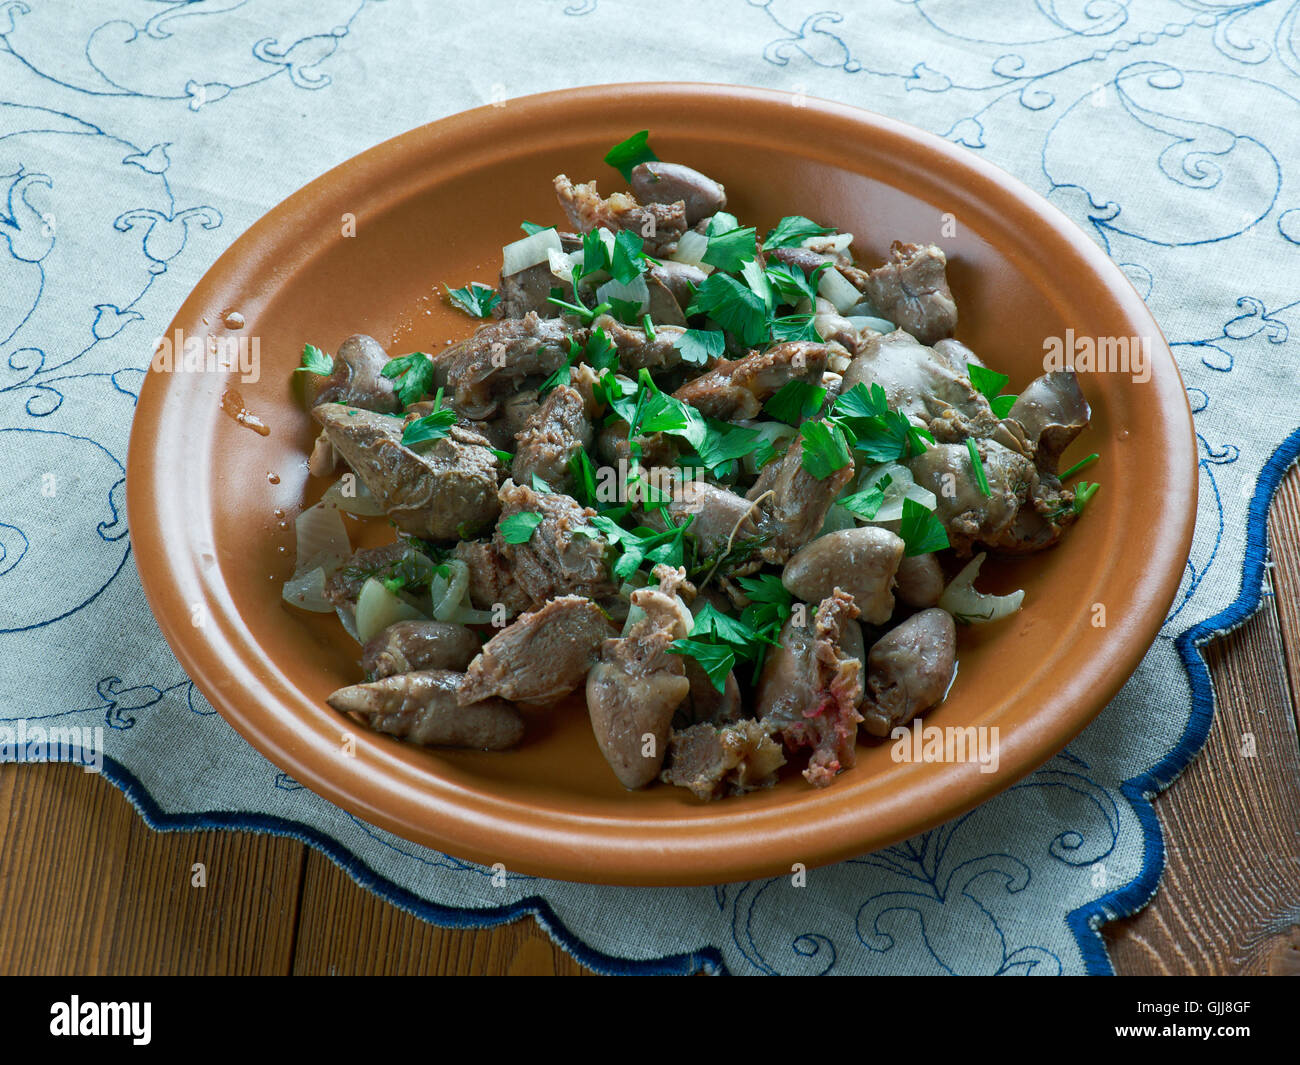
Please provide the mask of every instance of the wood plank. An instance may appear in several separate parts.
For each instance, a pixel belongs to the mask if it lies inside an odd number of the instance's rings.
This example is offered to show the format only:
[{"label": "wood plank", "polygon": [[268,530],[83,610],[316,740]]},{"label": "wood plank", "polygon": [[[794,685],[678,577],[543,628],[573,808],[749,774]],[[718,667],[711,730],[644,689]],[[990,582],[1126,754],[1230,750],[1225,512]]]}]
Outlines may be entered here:
[{"label": "wood plank", "polygon": [[312,850],[306,862],[294,972],[298,975],[429,975],[584,975],[590,972],[552,942],[531,917],[490,929],[458,930],[438,928],[387,903],[356,884],[329,859]]},{"label": "wood plank", "polygon": [[[304,846],[296,841],[241,832],[157,833],[148,828],[120,792],[107,781],[72,765],[6,765],[0,766],[0,807],[8,811],[0,830],[0,970],[9,975],[95,974],[284,974],[290,971]],[[193,863],[205,864],[207,887],[191,887]]]},{"label": "wood plank", "polygon": [[[1168,860],[1161,888],[1153,902],[1136,917],[1109,925],[1104,933],[1116,972],[1125,974],[1288,973],[1300,969],[1300,809],[1300,758],[1295,697],[1300,646],[1296,591],[1300,578],[1300,472],[1290,471],[1270,515],[1270,538],[1276,563],[1271,574],[1276,594],[1241,628],[1204,649],[1216,691],[1217,714],[1204,750],[1177,782],[1154,803],[1164,829]],[[1255,757],[1244,755],[1246,736],[1254,737]]]}]

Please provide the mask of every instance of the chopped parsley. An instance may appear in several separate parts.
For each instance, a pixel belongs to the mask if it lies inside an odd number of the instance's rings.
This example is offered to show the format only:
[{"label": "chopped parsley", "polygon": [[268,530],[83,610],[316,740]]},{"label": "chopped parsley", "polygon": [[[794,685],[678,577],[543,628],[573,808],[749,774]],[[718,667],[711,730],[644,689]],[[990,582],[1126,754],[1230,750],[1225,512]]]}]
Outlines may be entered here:
[{"label": "chopped parsley", "polygon": [[711,235],[701,261],[727,273],[734,273],[740,270],[744,264],[755,260],[757,253],[757,241],[756,230],[752,227],[744,227]]},{"label": "chopped parsley", "polygon": [[668,648],[669,653],[691,657],[700,665],[717,691],[724,692],[727,678],[735,666],[736,658],[733,648],[726,644],[692,639],[677,639]]},{"label": "chopped parsley", "polygon": [[721,357],[725,350],[725,335],[719,330],[688,329],[673,340],[673,346],[679,351],[684,362],[696,365],[705,365],[709,360]]},{"label": "chopped parsley", "polygon": [[804,469],[818,479],[824,479],[852,462],[848,442],[840,425],[831,419],[819,421],[806,421],[798,428],[803,439],[802,465]]},{"label": "chopped parsley", "polygon": [[989,497],[991,493],[983,463],[983,461],[975,442],[972,438],[967,438],[966,444],[974,471],[976,481],[980,491],[984,496]]},{"label": "chopped parsley", "polygon": [[1080,482],[1076,488],[1073,506],[1073,510],[1076,515],[1082,514],[1085,508],[1100,487],[1099,483]]},{"label": "chopped parsley", "polygon": [[540,225],[526,220],[520,223],[520,228],[528,235],[532,235],[550,228],[555,228],[551,226]]},{"label": "chopped parsley", "polygon": [[910,498],[905,497],[902,506],[902,515],[899,534],[904,541],[905,547],[905,556],[910,557],[933,552],[949,547],[949,541],[943,525],[932,512],[922,504]]},{"label": "chopped parsley", "polygon": [[401,438],[401,445],[409,447],[437,440],[447,436],[450,429],[456,422],[457,418],[455,411],[442,407],[443,388],[439,388],[435,396],[433,412],[412,421],[405,426]]},{"label": "chopped parsley", "polygon": [[294,372],[305,371],[320,376],[330,376],[333,371],[333,360],[331,356],[312,344],[306,344],[304,347],[300,366],[296,367]]},{"label": "chopped parsley", "polygon": [[768,308],[763,298],[728,274],[715,270],[697,289],[687,311],[689,315],[704,314],[726,330],[735,334],[744,345],[752,346],[765,342],[769,335],[767,320]]},{"label": "chopped parsley", "polygon": [[491,314],[501,297],[488,285],[478,282],[473,282],[463,288],[452,289],[444,284],[444,288],[449,299],[452,303],[473,317],[484,318]]},{"label": "chopped parsley", "polygon": [[892,482],[892,477],[886,474],[864,490],[847,496],[837,501],[839,505],[868,521],[874,520],[884,500],[886,490]]},{"label": "chopped parsley", "polygon": [[770,323],[772,340],[776,342],[808,341],[821,343],[824,339],[817,331],[813,323],[814,314],[802,313],[781,317],[773,317]]},{"label": "chopped parsley", "polygon": [[827,390],[823,387],[814,385],[805,380],[795,379],[786,384],[764,404],[763,410],[777,420],[796,427],[803,421],[811,417],[821,409]]},{"label": "chopped parsley", "polygon": [[1014,395],[1000,395],[1000,390],[1010,381],[1008,376],[973,363],[968,363],[966,368],[968,377],[975,390],[986,397],[996,417],[1005,418],[1018,397]]},{"label": "chopped parsley", "polygon": [[619,171],[625,179],[630,181],[633,168],[643,162],[658,161],[658,157],[648,145],[648,130],[641,130],[611,148],[604,158],[605,162]]},{"label": "chopped parsley", "polygon": [[522,544],[527,542],[543,519],[543,515],[537,512],[522,511],[502,519],[498,525],[498,529],[507,543],[514,544]]},{"label": "chopped parsley", "polygon": [[814,269],[811,274],[805,273],[803,269],[779,262],[766,268],[764,272],[768,283],[784,303],[790,306],[796,306],[804,300],[815,306],[817,296],[816,287],[823,272],[830,267],[831,263],[826,263]]},{"label": "chopped parsley", "polygon": [[1079,471],[1099,459],[1099,453],[1093,453],[1073,465],[1059,475],[1059,480],[1063,482],[1075,473]]},{"label": "chopped parsley", "polygon": [[426,395],[433,382],[433,367],[429,357],[425,353],[417,352],[390,360],[381,371],[383,377],[397,380],[396,395],[404,408],[416,403]]},{"label": "chopped parsley", "polygon": [[822,226],[803,216],[794,215],[783,218],[774,229],[770,231],[763,243],[764,250],[797,245],[807,238],[827,235],[835,232],[834,228]]}]

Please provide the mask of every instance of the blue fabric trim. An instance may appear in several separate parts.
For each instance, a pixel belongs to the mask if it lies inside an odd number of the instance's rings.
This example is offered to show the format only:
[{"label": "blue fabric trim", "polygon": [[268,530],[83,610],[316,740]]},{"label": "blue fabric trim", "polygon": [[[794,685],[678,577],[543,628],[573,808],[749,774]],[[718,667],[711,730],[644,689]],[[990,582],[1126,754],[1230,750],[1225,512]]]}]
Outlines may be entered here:
[{"label": "blue fabric trim", "polygon": [[1188,725],[1174,748],[1152,768],[1123,782],[1121,789],[1136,813],[1144,833],[1143,866],[1137,878],[1124,887],[1068,914],[1068,921],[1090,975],[1115,975],[1101,932],[1104,923],[1133,915],[1154,896],[1165,868],[1165,851],[1162,830],[1151,800],[1178,777],[1200,751],[1208,735],[1214,714],[1214,699],[1211,675],[1199,647],[1205,642],[1234,628],[1253,615],[1260,605],[1268,547],[1267,517],[1271,501],[1288,468],[1300,457],[1300,429],[1296,430],[1278,447],[1263,466],[1249,508],[1241,588],[1237,598],[1220,613],[1181,633],[1175,644],[1188,673],[1193,695]]},{"label": "blue fabric trim", "polygon": [[403,911],[443,928],[488,928],[532,915],[555,942],[586,967],[605,975],[691,975],[697,973],[728,974],[721,952],[715,948],[640,961],[610,956],[587,945],[565,926],[545,899],[531,896],[507,906],[478,909],[457,908],[430,903],[374,871],[338,841],[308,825],[275,816],[215,811],[180,814],[169,813],[158,806],[140,780],[120,763],[104,755],[103,775],[124,793],[150,828],[159,831],[240,830],[291,837],[322,852],[359,884]]}]

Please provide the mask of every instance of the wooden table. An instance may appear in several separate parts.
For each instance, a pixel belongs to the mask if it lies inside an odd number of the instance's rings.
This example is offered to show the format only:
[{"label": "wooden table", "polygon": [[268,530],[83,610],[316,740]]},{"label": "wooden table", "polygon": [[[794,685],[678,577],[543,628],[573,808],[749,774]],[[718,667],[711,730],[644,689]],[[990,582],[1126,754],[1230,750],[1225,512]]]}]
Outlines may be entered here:
[{"label": "wooden table", "polygon": [[[585,969],[552,943],[531,918],[486,931],[449,931],[426,924],[364,891],[321,854],[294,840],[241,832],[157,833],[147,828],[112,784],[70,765],[0,766],[0,806],[11,812],[0,836],[0,974],[222,974],[585,973]],[[1300,471],[1291,469],[1270,511],[1271,590],[1262,609],[1243,627],[1205,649],[1219,705],[1205,751],[1155,805],[1164,829],[1169,864],[1154,902],[1135,917],[1108,925],[1105,936],[1118,973],[1300,973],[1300,748],[1296,691],[1300,689]],[[207,887],[190,886],[194,862],[207,866]],[[1242,735],[1255,735],[1255,757],[1242,754]]]}]

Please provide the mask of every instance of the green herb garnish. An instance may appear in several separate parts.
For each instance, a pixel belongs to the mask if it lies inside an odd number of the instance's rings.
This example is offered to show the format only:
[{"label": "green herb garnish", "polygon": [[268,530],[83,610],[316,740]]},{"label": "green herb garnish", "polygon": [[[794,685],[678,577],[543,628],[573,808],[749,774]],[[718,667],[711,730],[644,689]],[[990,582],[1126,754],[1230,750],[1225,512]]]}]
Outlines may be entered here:
[{"label": "green herb garnish", "polygon": [[902,516],[899,533],[905,544],[905,555],[909,557],[933,552],[950,546],[945,529],[934,513],[917,501],[905,497],[902,506]]},{"label": "green herb garnish", "polygon": [[514,544],[522,544],[527,542],[543,519],[543,515],[537,512],[522,511],[502,519],[498,525],[498,529],[507,543]]},{"label": "green herb garnish", "polygon": [[976,481],[980,491],[984,496],[989,497],[991,493],[983,463],[982,458],[973,439],[967,437],[966,444],[974,471]]},{"label": "green herb garnish", "polygon": [[444,288],[448,297],[452,303],[473,317],[482,318],[489,316],[501,298],[491,286],[475,281],[462,288],[452,289],[444,284]]},{"label": "green herb garnish", "polygon": [[392,359],[382,368],[381,373],[384,378],[398,379],[395,390],[397,397],[404,408],[416,403],[425,396],[433,382],[433,365],[426,353],[417,352]]},{"label": "green herb garnish", "polygon": [[333,360],[331,356],[312,344],[306,344],[304,347],[300,366],[296,367],[294,372],[304,371],[320,376],[330,376],[333,371]]},{"label": "green herb garnish", "polygon": [[613,147],[604,157],[605,162],[619,171],[626,180],[631,180],[631,172],[639,163],[659,160],[648,144],[648,130],[641,130]]},{"label": "green herb garnish", "polygon": [[768,250],[780,247],[799,245],[804,240],[810,237],[827,235],[835,232],[834,228],[822,226],[805,217],[796,215],[783,218],[774,229],[770,231],[763,243],[764,249]]}]

